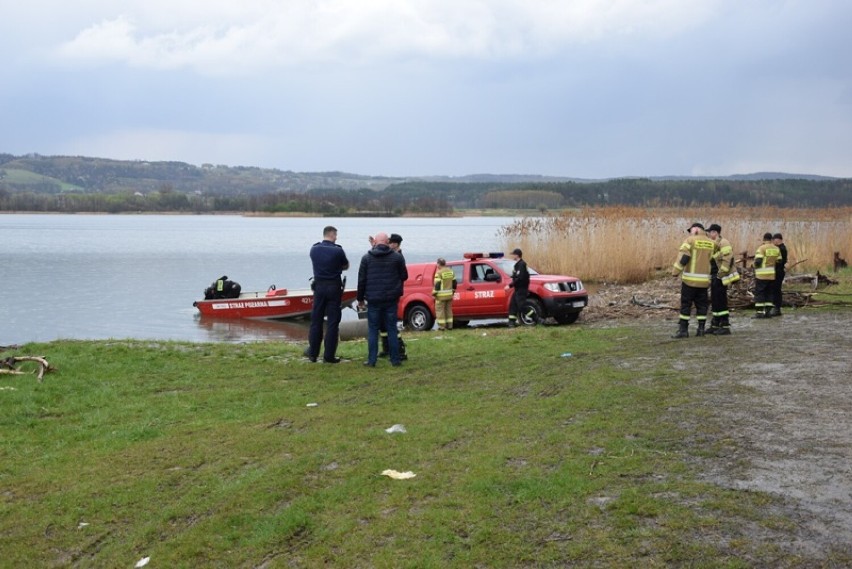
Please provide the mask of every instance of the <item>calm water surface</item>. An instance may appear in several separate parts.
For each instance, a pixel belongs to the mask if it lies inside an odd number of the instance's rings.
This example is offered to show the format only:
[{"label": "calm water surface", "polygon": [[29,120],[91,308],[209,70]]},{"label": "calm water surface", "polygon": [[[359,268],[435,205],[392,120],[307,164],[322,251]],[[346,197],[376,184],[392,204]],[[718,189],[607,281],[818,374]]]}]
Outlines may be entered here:
[{"label": "calm water surface", "polygon": [[[264,339],[307,339],[307,323],[208,320],[200,318],[191,303],[203,296],[203,289],[223,274],[240,283],[243,291],[265,290],[274,283],[278,288],[306,288],[312,274],[308,252],[311,245],[321,239],[324,225],[334,225],[352,266],[346,273],[349,288],[356,286],[358,262],[368,248],[367,237],[380,231],[400,233],[404,239],[402,246],[407,262],[433,261],[439,256],[458,259],[465,251],[501,250],[503,246],[497,232],[514,218],[279,218],[228,216],[140,216],[0,214],[0,260],[5,288],[0,300],[0,346],[58,339],[96,339],[125,338],[239,342]],[[344,318],[355,318],[354,311],[345,311]]]}]

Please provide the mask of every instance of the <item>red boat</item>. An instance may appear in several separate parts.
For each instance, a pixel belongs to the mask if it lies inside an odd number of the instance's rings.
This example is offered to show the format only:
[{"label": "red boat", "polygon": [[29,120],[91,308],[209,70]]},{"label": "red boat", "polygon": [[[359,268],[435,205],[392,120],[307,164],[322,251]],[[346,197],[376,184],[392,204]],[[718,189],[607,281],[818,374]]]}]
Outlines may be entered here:
[{"label": "red boat", "polygon": [[[310,289],[298,290],[276,289],[271,287],[267,292],[245,292],[234,298],[217,298],[206,300],[197,300],[193,304],[203,316],[219,318],[240,318],[266,320],[275,320],[295,318],[309,316],[312,310],[313,302],[313,293]],[[343,293],[342,306],[351,305],[356,299],[357,289],[345,289]]]}]

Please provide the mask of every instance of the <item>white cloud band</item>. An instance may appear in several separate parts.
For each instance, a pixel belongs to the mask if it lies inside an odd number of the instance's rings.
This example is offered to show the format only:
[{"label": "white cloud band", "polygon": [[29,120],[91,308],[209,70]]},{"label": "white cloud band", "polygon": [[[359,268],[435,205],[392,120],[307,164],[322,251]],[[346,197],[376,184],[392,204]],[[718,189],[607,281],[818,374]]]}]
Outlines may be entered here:
[{"label": "white cloud band", "polygon": [[[192,67],[207,71],[273,67],[334,61],[359,62],[414,57],[465,58],[483,59],[545,55],[569,46],[600,41],[616,44],[631,38],[666,36],[690,28],[706,18],[715,4],[714,0],[686,2],[672,0],[363,0],[356,2],[349,0],[292,0],[285,3],[251,0],[240,3],[240,12],[233,12],[234,2],[179,2],[166,5],[160,2],[121,3],[123,13],[87,27],[58,49],[63,58],[96,62],[123,62],[134,66],[166,69]],[[173,16],[169,23],[160,20],[163,11]]]}]

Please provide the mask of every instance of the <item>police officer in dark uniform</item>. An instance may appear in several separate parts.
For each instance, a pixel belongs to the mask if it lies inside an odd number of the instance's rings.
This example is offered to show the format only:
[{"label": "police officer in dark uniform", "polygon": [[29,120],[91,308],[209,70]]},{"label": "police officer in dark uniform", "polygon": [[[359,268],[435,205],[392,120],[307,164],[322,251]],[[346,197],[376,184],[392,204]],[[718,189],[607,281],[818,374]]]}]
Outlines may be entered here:
[{"label": "police officer in dark uniform", "polygon": [[511,253],[515,261],[510,283],[506,285],[505,289],[507,292],[514,287],[514,293],[511,300],[509,309],[508,326],[513,327],[517,326],[523,308],[528,296],[530,280],[530,276],[526,262],[522,258],[522,249],[516,248]]},{"label": "police officer in dark uniform", "polygon": [[323,231],[323,240],[311,246],[310,255],[313,267],[313,280],[312,287],[314,295],[309,336],[309,347],[306,354],[310,361],[316,362],[323,342],[323,319],[327,318],[323,362],[328,363],[339,363],[341,359],[335,356],[339,338],[339,326],[342,314],[342,296],[343,292],[342,271],[349,269],[349,262],[342,247],[336,244],[338,230],[332,226],[326,226]]}]

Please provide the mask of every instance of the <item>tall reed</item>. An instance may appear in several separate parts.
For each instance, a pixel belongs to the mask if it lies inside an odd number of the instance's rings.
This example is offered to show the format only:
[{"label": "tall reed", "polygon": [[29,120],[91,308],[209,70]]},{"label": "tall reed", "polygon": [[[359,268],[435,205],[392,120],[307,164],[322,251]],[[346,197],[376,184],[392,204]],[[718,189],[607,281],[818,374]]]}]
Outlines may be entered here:
[{"label": "tall reed", "polygon": [[609,207],[567,210],[553,216],[522,218],[503,228],[501,233],[504,249],[523,248],[528,263],[540,272],[577,275],[588,281],[630,283],[642,282],[662,271],[668,271],[677,256],[678,247],[687,235],[687,228],[695,221],[708,225],[715,222],[722,226],[722,235],[731,242],[736,254],[752,256],[761,243],[764,232],[782,233],[789,253],[788,270],[799,272],[831,269],[835,251],[848,261],[852,255],[852,208],[820,209],[784,209],[768,207],[752,208],[723,206],[712,209],[696,208],[669,209],[665,208]]}]

